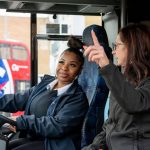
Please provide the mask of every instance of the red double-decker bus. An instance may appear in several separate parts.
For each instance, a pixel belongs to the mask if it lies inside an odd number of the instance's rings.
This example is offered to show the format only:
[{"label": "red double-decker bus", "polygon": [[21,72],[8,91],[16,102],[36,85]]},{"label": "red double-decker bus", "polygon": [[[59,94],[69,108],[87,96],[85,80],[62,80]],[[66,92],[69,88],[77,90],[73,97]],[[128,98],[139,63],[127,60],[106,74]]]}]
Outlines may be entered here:
[{"label": "red double-decker bus", "polygon": [[4,40],[0,40],[0,96],[4,95],[5,94],[17,92],[22,92],[30,87],[30,55],[28,47],[23,43],[18,41]]}]

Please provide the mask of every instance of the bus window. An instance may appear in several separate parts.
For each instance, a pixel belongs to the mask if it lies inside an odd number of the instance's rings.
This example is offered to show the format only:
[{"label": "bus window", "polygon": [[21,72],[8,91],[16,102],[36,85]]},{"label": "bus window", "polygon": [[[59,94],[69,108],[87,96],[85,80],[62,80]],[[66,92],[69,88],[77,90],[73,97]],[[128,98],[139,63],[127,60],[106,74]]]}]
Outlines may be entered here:
[{"label": "bus window", "polygon": [[29,51],[26,45],[25,44],[18,41],[17,42],[4,40],[1,40],[0,43],[0,71],[1,69],[0,78],[0,96],[4,95],[2,94],[7,94],[17,92],[22,92],[25,90],[29,89],[30,85],[30,58]]},{"label": "bus window", "polygon": [[16,80],[15,83],[15,91],[19,92],[23,92],[28,89],[30,88],[30,82],[27,80]]},{"label": "bus window", "polygon": [[[30,88],[30,59],[29,50],[25,44],[18,41],[1,40],[0,43],[0,97],[5,94],[7,94],[17,92],[23,92],[28,89]],[[12,116],[20,115],[24,112],[16,112],[18,113],[13,113]],[[4,114],[7,115],[9,114]]]},{"label": "bus window", "polygon": [[22,46],[14,45],[12,47],[12,59],[17,60],[26,61],[28,58],[28,56],[26,48]]},{"label": "bus window", "polygon": [[10,48],[11,47],[7,44],[0,43],[0,58],[5,59],[11,59]]},{"label": "bus window", "polygon": [[[58,39],[50,39],[44,40],[39,38],[38,41],[37,49],[38,51],[38,81],[40,81],[40,80],[44,74],[49,74],[53,76],[55,76],[55,70],[58,58],[60,53],[67,48],[67,39],[59,39],[59,35],[60,37],[64,35],[66,36],[73,35],[80,37],[82,36],[82,33],[85,27],[91,24],[97,24],[101,25],[102,23],[102,18],[99,16],[92,16],[72,15],[57,15],[56,19],[53,18],[53,15],[49,14],[37,14],[37,33],[40,35],[56,35]],[[78,22],[80,22],[80,27],[78,27]]]}]

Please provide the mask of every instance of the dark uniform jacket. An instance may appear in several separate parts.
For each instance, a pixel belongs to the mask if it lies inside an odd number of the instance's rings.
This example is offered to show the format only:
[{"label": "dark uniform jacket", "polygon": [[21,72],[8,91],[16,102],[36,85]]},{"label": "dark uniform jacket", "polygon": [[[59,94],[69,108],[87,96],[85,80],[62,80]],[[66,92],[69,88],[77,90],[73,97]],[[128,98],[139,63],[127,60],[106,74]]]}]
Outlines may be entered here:
[{"label": "dark uniform jacket", "polygon": [[109,117],[107,121],[106,121],[104,125],[104,129],[101,133],[96,136],[92,144],[87,147],[85,147],[81,150],[99,150],[101,146],[103,150],[107,149],[112,150],[150,150],[150,77],[145,79],[142,81],[140,83],[137,87],[132,86],[124,77],[120,72],[116,66],[112,64],[110,64],[105,67],[101,69],[101,73],[105,80],[107,85],[109,88],[111,92],[110,101]]},{"label": "dark uniform jacket", "polygon": [[55,101],[49,106],[47,111],[47,115],[39,118],[37,118],[33,115],[29,115],[30,105],[34,97],[40,95],[40,92],[41,93],[46,90],[47,85],[55,79],[49,76],[47,74],[43,79],[41,83],[27,91],[25,93],[19,94],[16,93],[15,95],[11,94],[3,96],[0,100],[0,110],[2,110],[8,112],[15,112],[19,110],[25,110],[25,115],[21,116],[17,118],[17,128],[21,130],[28,130],[33,131],[45,139],[45,150],[80,150],[81,134],[81,129],[83,121],[83,119],[87,111],[88,107],[88,102],[85,95],[75,79],[75,81],[74,82],[70,88],[63,94],[57,97]]}]

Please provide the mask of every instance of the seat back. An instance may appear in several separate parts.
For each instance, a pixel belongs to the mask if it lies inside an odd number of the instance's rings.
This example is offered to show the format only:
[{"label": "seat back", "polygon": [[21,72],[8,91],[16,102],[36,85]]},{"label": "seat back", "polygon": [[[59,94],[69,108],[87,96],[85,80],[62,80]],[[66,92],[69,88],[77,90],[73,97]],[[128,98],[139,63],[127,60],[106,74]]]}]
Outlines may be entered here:
[{"label": "seat back", "polygon": [[83,68],[83,69],[78,79],[79,84],[81,85],[84,91],[85,92],[89,102],[89,108],[84,121],[82,131],[82,137],[81,146],[83,147],[90,144],[93,140],[96,135],[102,130],[102,126],[104,121],[104,110],[105,106],[109,91],[106,85],[104,80],[100,74],[98,65],[95,63],[89,62],[86,57]]}]

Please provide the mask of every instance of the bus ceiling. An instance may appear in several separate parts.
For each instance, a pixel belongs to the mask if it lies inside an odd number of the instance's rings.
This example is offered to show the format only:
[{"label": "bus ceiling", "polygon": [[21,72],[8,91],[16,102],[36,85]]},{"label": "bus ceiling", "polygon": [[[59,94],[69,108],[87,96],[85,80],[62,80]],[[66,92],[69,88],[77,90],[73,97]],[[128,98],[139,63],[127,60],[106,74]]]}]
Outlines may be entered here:
[{"label": "bus ceiling", "polygon": [[41,0],[43,1],[37,0],[1,0],[0,2],[0,6],[1,10],[3,8],[10,12],[21,12],[36,13],[40,13],[55,14],[53,13],[62,14],[69,14],[67,13],[74,15],[100,15],[100,13],[103,14],[113,11],[114,9],[120,5],[120,0],[56,0]]},{"label": "bus ceiling", "polygon": [[30,13],[34,14],[38,13],[53,14],[57,14],[78,15],[86,15],[95,16],[104,15],[114,11],[119,14],[120,19],[127,20],[127,22],[137,22],[145,20],[150,20],[150,13],[148,13],[149,7],[149,1],[147,0],[143,1],[131,0],[56,0],[28,0],[0,0],[0,9],[6,9],[7,12],[15,12]]}]

